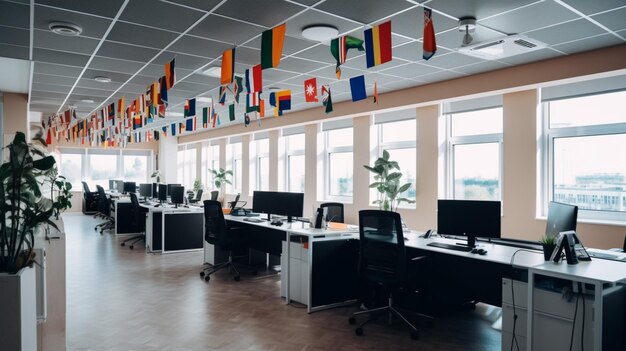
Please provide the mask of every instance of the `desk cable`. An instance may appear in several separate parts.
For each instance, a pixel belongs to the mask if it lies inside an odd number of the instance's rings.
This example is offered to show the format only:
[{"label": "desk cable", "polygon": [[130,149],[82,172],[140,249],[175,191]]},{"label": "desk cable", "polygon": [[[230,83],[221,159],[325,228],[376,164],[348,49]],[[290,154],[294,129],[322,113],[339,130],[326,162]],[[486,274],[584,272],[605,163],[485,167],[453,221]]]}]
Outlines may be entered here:
[{"label": "desk cable", "polygon": [[[571,336],[570,337],[570,344],[569,349],[570,351],[573,349],[574,335],[576,324],[579,301],[579,300],[581,296],[581,292],[579,290],[579,294],[578,292],[575,304],[576,303],[573,320]],[[583,327],[584,325],[584,319],[583,321]],[[583,338],[581,335],[581,339]],[[581,344],[581,348],[583,347]],[[584,301],[583,304],[584,306]]]},{"label": "desk cable", "polygon": [[585,317],[585,299],[584,295],[582,291],[582,284],[578,281],[578,291],[574,315],[571,335],[570,340],[570,345],[569,350],[571,351],[573,347],[574,335],[576,324],[579,299],[582,298],[582,315],[581,338],[581,351],[584,351],[584,339]]},{"label": "desk cable", "polygon": [[[514,288],[514,284],[512,279],[511,284],[511,292],[513,311],[514,316],[513,317],[513,323],[512,338],[511,342],[510,349],[512,351],[514,344],[518,351],[520,350],[516,334],[516,327],[518,315],[517,314],[515,303]],[[526,249],[517,249],[513,254],[510,261],[510,265],[513,266],[515,256],[518,252],[523,251],[535,253],[537,252]]]}]

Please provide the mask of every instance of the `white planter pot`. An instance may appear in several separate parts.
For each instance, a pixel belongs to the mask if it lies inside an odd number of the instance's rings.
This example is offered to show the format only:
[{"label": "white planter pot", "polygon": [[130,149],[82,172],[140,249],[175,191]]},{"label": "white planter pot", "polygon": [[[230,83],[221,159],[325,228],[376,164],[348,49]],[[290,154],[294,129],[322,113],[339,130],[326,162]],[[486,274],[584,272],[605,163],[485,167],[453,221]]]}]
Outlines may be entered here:
[{"label": "white planter pot", "polygon": [[37,347],[36,293],[36,289],[35,268],[24,268],[15,274],[0,273],[0,314],[0,344],[5,351],[35,351]]}]

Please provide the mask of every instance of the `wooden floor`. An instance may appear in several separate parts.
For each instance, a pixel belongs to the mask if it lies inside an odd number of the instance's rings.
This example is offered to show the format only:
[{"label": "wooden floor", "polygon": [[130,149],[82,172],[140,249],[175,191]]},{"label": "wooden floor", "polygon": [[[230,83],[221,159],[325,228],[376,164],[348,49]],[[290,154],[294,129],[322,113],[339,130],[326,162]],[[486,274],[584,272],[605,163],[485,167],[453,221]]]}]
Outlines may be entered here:
[{"label": "wooden floor", "polygon": [[141,247],[134,250],[120,247],[120,239],[111,234],[98,235],[92,228],[98,221],[89,216],[70,214],[64,216],[67,239],[67,336],[68,350],[368,350],[500,350],[500,333],[492,328],[494,310],[482,305],[475,311],[466,311],[438,317],[432,328],[421,328],[420,341],[410,340],[407,329],[397,323],[389,327],[384,321],[372,323],[365,328],[365,336],[355,336],[353,328],[347,324],[348,315],[359,309],[356,305],[308,314],[301,307],[285,305],[280,295],[280,276],[258,279],[242,275],[241,282],[234,282],[225,271],[218,273],[208,284],[198,277],[202,264],[202,252],[159,255],[146,254]]}]

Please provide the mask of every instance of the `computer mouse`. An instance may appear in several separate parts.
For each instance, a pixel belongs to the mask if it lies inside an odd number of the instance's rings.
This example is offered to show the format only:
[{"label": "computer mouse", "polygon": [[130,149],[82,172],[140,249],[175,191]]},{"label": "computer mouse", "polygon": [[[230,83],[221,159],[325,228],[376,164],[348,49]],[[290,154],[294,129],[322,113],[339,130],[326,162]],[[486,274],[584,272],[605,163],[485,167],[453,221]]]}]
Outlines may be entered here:
[{"label": "computer mouse", "polygon": [[469,252],[474,254],[479,253],[480,249],[476,248],[474,248]]},{"label": "computer mouse", "polygon": [[488,250],[480,249],[478,250],[478,254],[482,255],[486,255],[487,251]]},{"label": "computer mouse", "polygon": [[281,221],[273,221],[271,224],[278,226],[282,226],[283,222]]},{"label": "computer mouse", "polygon": [[153,206],[155,207],[160,207],[160,204],[156,204],[156,205]]}]

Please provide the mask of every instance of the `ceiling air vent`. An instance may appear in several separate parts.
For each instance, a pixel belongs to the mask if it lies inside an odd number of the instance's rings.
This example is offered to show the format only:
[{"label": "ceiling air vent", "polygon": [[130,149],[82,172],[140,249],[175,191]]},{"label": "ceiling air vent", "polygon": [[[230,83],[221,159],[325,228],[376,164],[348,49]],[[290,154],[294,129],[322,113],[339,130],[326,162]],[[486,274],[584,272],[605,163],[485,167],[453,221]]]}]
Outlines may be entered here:
[{"label": "ceiling air vent", "polygon": [[547,47],[547,44],[527,37],[522,35],[513,35],[485,42],[476,43],[472,45],[464,46],[459,48],[459,52],[463,54],[489,60],[494,60],[526,53],[538,50]]}]

